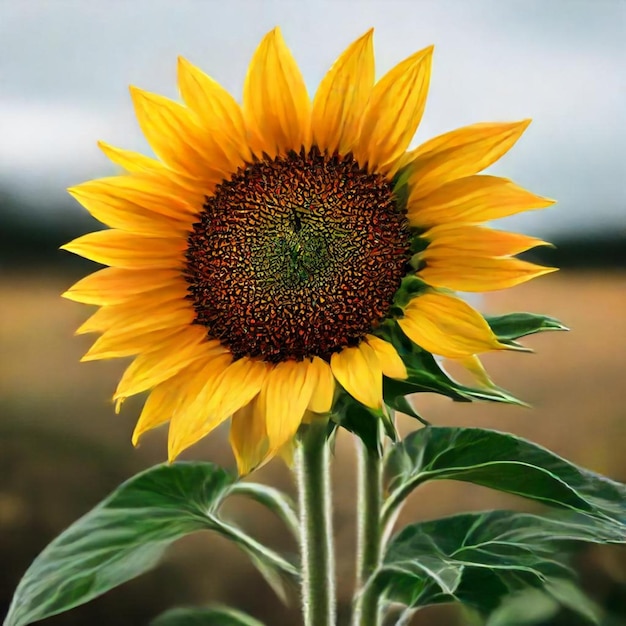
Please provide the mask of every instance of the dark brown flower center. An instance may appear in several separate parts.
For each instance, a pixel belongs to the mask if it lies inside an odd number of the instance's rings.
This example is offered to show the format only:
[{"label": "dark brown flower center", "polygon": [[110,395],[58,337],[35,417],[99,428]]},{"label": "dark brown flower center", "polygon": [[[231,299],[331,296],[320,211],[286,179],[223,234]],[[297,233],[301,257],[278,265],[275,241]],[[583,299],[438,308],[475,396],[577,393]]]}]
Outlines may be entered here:
[{"label": "dark brown flower center", "polygon": [[385,317],[406,268],[409,252],[408,226],[404,215],[398,210],[390,182],[381,175],[371,174],[360,168],[351,155],[327,157],[314,147],[311,151],[255,162],[237,171],[231,179],[219,185],[205,206],[188,239],[186,274],[198,324],[206,325],[209,337],[219,338],[237,357],[250,356],[273,362],[316,356],[328,359],[332,353],[357,344]]}]

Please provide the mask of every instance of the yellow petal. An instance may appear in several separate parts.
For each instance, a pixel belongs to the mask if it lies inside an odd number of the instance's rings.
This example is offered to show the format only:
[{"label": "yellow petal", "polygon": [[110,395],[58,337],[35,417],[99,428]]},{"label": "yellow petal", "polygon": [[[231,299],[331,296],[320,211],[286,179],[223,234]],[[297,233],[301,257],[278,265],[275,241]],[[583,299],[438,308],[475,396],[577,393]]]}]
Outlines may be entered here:
[{"label": "yellow petal", "polygon": [[430,78],[433,47],[431,46],[414,54],[397,65],[384,76],[374,87],[363,119],[358,143],[355,147],[354,154],[361,166],[367,163],[370,171],[384,170],[385,166],[392,165],[406,151],[421,120],[425,106]]},{"label": "yellow petal", "polygon": [[384,375],[391,378],[400,379],[406,379],[408,375],[406,368],[401,358],[392,344],[377,337],[372,335],[366,335],[366,341],[374,351],[377,357]]},{"label": "yellow petal", "polygon": [[219,423],[250,402],[259,392],[271,368],[268,363],[244,357],[233,362],[214,380],[209,381],[198,395],[197,402],[199,409],[203,406],[207,416],[207,424],[212,420]]},{"label": "yellow petal", "polygon": [[304,80],[294,59],[283,39],[278,26],[264,37],[252,58],[244,84],[243,105],[244,117],[249,128],[261,138],[263,150],[271,157],[293,150],[297,151],[310,143],[310,103]]},{"label": "yellow petal", "polygon": [[316,356],[312,360],[309,371],[309,375],[314,378],[315,382],[311,398],[307,409],[316,413],[327,413],[331,410],[334,398],[335,384],[335,379],[332,373],[330,366],[327,362]]},{"label": "yellow petal", "polygon": [[80,361],[89,361],[125,357],[151,351],[159,348],[165,340],[175,335],[179,335],[185,329],[182,325],[145,331],[139,333],[135,330],[119,331],[115,332],[111,331],[106,332],[100,337],[96,341]]},{"label": "yellow petal", "polygon": [[[133,432],[131,440],[134,446],[138,445],[140,436],[147,431],[157,427],[169,421],[174,407],[177,401],[175,386],[171,384],[174,378],[156,387],[150,394],[144,405],[138,421]],[[172,392],[170,392],[170,384],[172,388]]]},{"label": "yellow petal", "polygon": [[268,454],[272,456],[296,434],[312,395],[315,382],[315,378],[310,375],[310,362],[306,359],[302,361],[285,361],[278,364],[269,373],[259,396],[258,405],[266,424],[269,446]]},{"label": "yellow petal", "polygon": [[181,370],[195,361],[213,354],[222,354],[227,350],[216,340],[206,341],[206,328],[191,326],[173,337],[164,341],[159,349],[138,356],[125,371],[117,387],[114,398],[117,401],[142,392],[154,387],[175,375]]},{"label": "yellow petal", "polygon": [[312,127],[313,143],[330,154],[337,151],[341,154],[348,154],[357,142],[359,135],[359,128],[374,82],[373,28],[371,29],[347,48],[333,65],[321,82],[314,98],[312,112]]},{"label": "yellow petal", "polygon": [[269,368],[268,364],[245,357],[227,365],[222,371],[214,370],[218,374],[208,376],[204,385],[182,414],[176,414],[172,422],[172,433],[171,448],[176,457],[182,449],[189,447],[205,436],[234,413],[253,400],[258,393],[266,377]]},{"label": "yellow petal", "polygon": [[[290,469],[294,467],[295,461],[296,441],[294,437],[285,443],[277,452],[277,455]],[[305,422],[304,418],[302,422]]]},{"label": "yellow petal", "polygon": [[174,412],[186,390],[190,380],[198,371],[197,363],[195,363],[180,371],[177,375],[156,386],[150,393],[145,403],[132,435],[132,443],[136,446],[142,434],[170,420]]},{"label": "yellow petal", "polygon": [[195,375],[189,380],[179,403],[176,407],[171,419],[168,436],[168,459],[171,463],[181,452],[198,441],[217,425],[216,423],[210,428],[201,429],[207,417],[206,408],[198,404],[197,399],[204,388],[222,374],[225,369],[232,363],[232,355],[228,352],[220,352],[216,350],[213,354],[201,360],[202,365]]},{"label": "yellow petal", "polygon": [[137,152],[123,149],[113,146],[102,141],[98,141],[98,146],[110,160],[128,172],[134,173],[158,171],[164,173],[168,170],[160,161]]},{"label": "yellow petal", "polygon": [[242,112],[236,101],[222,86],[184,58],[179,57],[178,70],[178,83],[181,94],[186,103],[197,115],[200,123],[210,130],[214,140],[222,147],[229,161],[230,167],[233,172],[246,161],[251,161],[251,153],[246,141],[246,131]]},{"label": "yellow petal", "polygon": [[530,119],[517,122],[503,123],[481,123],[457,129],[439,136],[427,142],[411,153],[408,167],[409,201],[410,205],[449,181],[478,173],[496,161],[512,147],[530,123]]},{"label": "yellow petal", "polygon": [[116,267],[128,269],[162,269],[173,268],[181,266],[183,258],[183,253],[187,247],[187,241],[185,237],[161,238],[144,236],[117,230],[103,230],[84,235],[61,247],[61,248],[96,262]]},{"label": "yellow petal", "polygon": [[424,228],[441,224],[454,223],[473,223],[489,221],[516,214],[522,211],[547,207],[554,203],[553,200],[536,195],[514,184],[508,179],[484,175],[473,175],[449,182],[422,198],[409,200],[407,216],[411,225]]},{"label": "yellow petal", "polygon": [[469,371],[480,385],[485,388],[494,388],[495,386],[493,382],[487,373],[478,356],[474,355],[471,355],[455,360]]},{"label": "yellow petal", "polygon": [[[148,207],[133,203],[127,199],[110,194],[106,188],[106,184],[101,181],[91,181],[67,190],[94,218],[111,227],[143,235],[168,237],[177,232],[184,237],[191,228],[194,219],[190,213],[184,214],[167,215],[153,210],[152,206]],[[174,212],[170,207],[170,213]]]},{"label": "yellow petal", "polygon": [[504,258],[493,258],[517,254],[539,245],[551,245],[541,240],[520,234],[498,231],[474,225],[462,224],[449,224],[433,227],[422,236],[431,241],[420,257],[426,266],[419,271],[420,277],[433,286],[463,291],[487,291],[508,288],[555,270],[516,259]]},{"label": "yellow petal", "polygon": [[128,175],[121,175],[92,180],[73,187],[67,190],[90,211],[90,202],[100,201],[120,210],[142,215],[154,213],[189,226],[195,220],[204,203],[192,205],[174,189],[165,184],[141,177]]},{"label": "yellow petal", "polygon": [[213,186],[221,182],[223,178],[222,174],[216,174],[212,179],[205,170],[200,179],[173,170],[159,161],[136,152],[122,149],[99,140],[98,146],[111,161],[130,173],[135,174],[133,178],[141,180],[148,181],[159,188],[163,187],[168,189],[175,197],[184,198],[191,206],[202,206],[205,195],[213,190]]},{"label": "yellow petal", "polygon": [[182,279],[179,271],[170,269],[140,270],[131,270],[116,268],[104,268],[80,280],[61,295],[66,298],[74,301],[88,304],[107,305],[118,304],[133,298],[140,294],[153,290],[174,285]]},{"label": "yellow petal", "polygon": [[344,389],[358,401],[367,406],[375,409],[382,408],[382,368],[373,348],[363,341],[359,346],[344,348],[341,352],[332,354],[330,363],[334,376]]},{"label": "yellow petal", "polygon": [[262,414],[258,409],[256,401],[252,401],[237,411],[232,418],[229,439],[237,464],[239,474],[243,476],[248,474],[262,464],[266,458],[269,448],[269,443],[267,435],[265,421]]},{"label": "yellow petal", "polygon": [[518,254],[538,246],[552,245],[542,240],[521,234],[495,230],[480,226],[469,224],[452,224],[436,225],[421,236],[428,240],[429,244],[423,255],[424,260],[433,259],[443,260],[449,258],[464,257],[485,257],[508,256]]},{"label": "yellow petal", "polygon": [[207,131],[202,128],[193,112],[183,106],[164,97],[131,87],[131,93],[137,118],[144,135],[157,155],[171,167],[178,171],[200,179],[206,176],[212,177],[218,172],[229,174],[229,163],[224,153]]},{"label": "yellow petal", "polygon": [[405,317],[398,320],[398,324],[406,335],[415,343],[429,352],[450,358],[460,359],[474,354],[497,349],[507,349],[507,345],[501,345],[483,317],[467,303],[455,297],[440,293],[426,293],[411,300],[405,310]]},{"label": "yellow petal", "polygon": [[79,327],[75,334],[107,331],[115,328],[122,331],[131,331],[152,330],[172,326],[192,325],[195,315],[192,305],[185,297],[184,286],[178,285],[151,291],[137,296],[119,304],[105,305],[98,310]]},{"label": "yellow petal", "polygon": [[515,286],[543,275],[557,271],[557,268],[539,266],[516,258],[492,258],[474,257],[464,258],[460,257],[455,259],[447,258],[443,262],[431,257],[428,265],[419,271],[420,277],[432,286],[470,292],[479,292],[503,289]]}]

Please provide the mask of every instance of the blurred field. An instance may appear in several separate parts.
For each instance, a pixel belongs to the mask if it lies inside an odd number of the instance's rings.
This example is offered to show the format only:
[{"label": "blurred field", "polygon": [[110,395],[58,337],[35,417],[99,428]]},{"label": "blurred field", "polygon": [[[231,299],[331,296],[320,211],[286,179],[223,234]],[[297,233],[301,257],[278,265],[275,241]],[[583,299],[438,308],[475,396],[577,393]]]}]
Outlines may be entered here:
[{"label": "blurred field", "polygon": [[[0,284],[1,312],[0,413],[0,616],[22,572],[48,541],[131,474],[165,459],[165,431],[150,432],[136,451],[130,445],[130,436],[140,403],[129,401],[120,416],[114,413],[110,397],[124,364],[115,362],[80,364],[79,359],[90,343],[90,337],[72,337],[74,329],[88,316],[88,308],[62,300],[59,295],[72,281],[64,276],[6,276]],[[626,411],[624,399],[624,369],[626,349],[626,272],[561,272],[509,291],[489,295],[483,308],[491,313],[525,310],[553,315],[572,328],[572,333],[552,333],[529,338],[525,343],[536,350],[535,355],[499,354],[485,359],[494,379],[535,408],[456,404],[430,395],[416,399],[421,412],[435,424],[478,425],[510,431],[533,440],[578,463],[617,479],[626,480]],[[223,601],[246,609],[271,626],[300,623],[296,609],[283,609],[244,557],[228,544],[205,533],[179,542],[159,569],[91,603],[45,623],[50,625],[113,624],[124,626],[146,624],[150,618],[171,605]],[[433,517],[471,509],[528,506],[520,500],[460,484],[438,482],[414,495],[401,520]],[[352,586],[354,484],[352,442],[342,435],[336,448],[336,531],[340,592],[345,600]],[[626,554],[618,549],[591,552],[583,561],[584,580],[597,600],[626,615]],[[279,523],[257,507],[241,501],[231,506],[231,516],[263,539],[292,550]],[[233,467],[224,429],[190,451],[186,458],[208,459]],[[291,478],[281,463],[275,461],[254,478],[291,489]],[[414,625],[454,625],[456,618],[448,612],[428,609],[414,620]],[[418,425],[407,418],[400,425],[405,432]]]}]

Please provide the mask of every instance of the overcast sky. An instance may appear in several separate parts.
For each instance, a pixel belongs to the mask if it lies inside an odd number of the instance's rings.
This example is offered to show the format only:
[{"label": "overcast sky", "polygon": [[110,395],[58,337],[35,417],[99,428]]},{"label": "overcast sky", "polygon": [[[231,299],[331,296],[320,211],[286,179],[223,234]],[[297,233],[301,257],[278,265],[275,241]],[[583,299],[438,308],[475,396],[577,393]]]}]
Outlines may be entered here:
[{"label": "overcast sky", "polygon": [[[509,177],[537,192],[560,200],[555,208],[510,219],[509,225],[544,236],[584,229],[626,228],[626,0],[195,0],[0,0],[0,186],[30,196],[58,200],[67,186],[114,171],[94,145],[98,138],[131,149],[148,150],[134,119],[127,87],[130,83],[176,98],[176,58],[181,53],[222,83],[239,98],[248,61],[263,34],[278,24],[300,65],[311,93],[336,56],[356,37],[374,25],[378,76],[417,49],[436,44],[429,101],[415,144],[455,127],[479,121],[510,120],[531,117],[535,120],[513,151],[490,171]],[[40,201],[44,214],[49,203]]]}]

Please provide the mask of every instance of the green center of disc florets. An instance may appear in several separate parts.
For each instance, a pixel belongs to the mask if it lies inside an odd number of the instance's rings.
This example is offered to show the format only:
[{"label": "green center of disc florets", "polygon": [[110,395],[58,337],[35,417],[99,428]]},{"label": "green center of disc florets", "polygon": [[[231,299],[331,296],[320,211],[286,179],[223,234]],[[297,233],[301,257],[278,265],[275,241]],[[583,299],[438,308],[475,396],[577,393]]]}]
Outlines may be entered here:
[{"label": "green center of disc florets", "polygon": [[353,248],[349,244],[349,231],[341,231],[341,225],[323,217],[320,211],[305,205],[300,207],[292,206],[290,211],[284,212],[281,217],[273,221],[271,231],[260,236],[260,247],[252,246],[259,253],[258,257],[267,268],[267,273],[260,273],[260,282],[270,288],[272,283],[280,283],[284,289],[302,290],[321,289],[332,279],[333,270],[341,266]]},{"label": "green center of disc florets", "polygon": [[237,357],[252,356],[273,362],[316,355],[325,358],[344,347],[357,344],[385,317],[405,270],[410,253],[407,221],[398,209],[390,183],[381,175],[370,174],[360,168],[351,155],[327,157],[314,148],[310,152],[254,162],[217,187],[213,196],[208,198],[199,221],[189,235],[186,273],[197,322],[206,326],[209,337],[219,338]]}]

